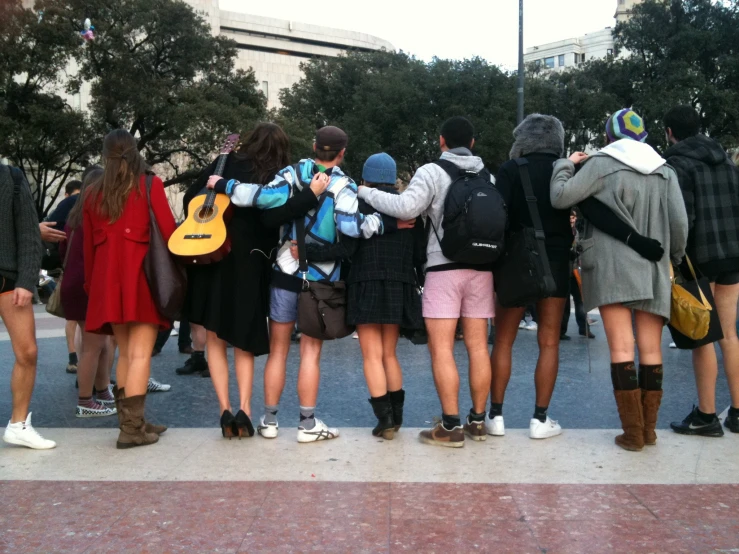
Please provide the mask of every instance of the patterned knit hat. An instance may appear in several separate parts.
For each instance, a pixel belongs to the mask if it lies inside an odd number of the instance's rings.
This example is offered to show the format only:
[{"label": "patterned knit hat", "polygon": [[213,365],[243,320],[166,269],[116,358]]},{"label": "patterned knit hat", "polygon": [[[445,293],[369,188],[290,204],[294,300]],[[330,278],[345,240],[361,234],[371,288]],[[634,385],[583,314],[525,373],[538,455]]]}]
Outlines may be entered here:
[{"label": "patterned knit hat", "polygon": [[363,168],[362,179],[369,183],[380,184],[389,184],[394,185],[396,182],[396,163],[392,157],[385,153],[378,153],[370,156],[366,161]]},{"label": "patterned knit hat", "polygon": [[644,142],[648,135],[645,129],[643,120],[632,108],[627,109],[623,109],[613,114],[608,120],[606,124],[606,134],[611,141],[615,141],[621,139],[631,139],[640,142]]}]

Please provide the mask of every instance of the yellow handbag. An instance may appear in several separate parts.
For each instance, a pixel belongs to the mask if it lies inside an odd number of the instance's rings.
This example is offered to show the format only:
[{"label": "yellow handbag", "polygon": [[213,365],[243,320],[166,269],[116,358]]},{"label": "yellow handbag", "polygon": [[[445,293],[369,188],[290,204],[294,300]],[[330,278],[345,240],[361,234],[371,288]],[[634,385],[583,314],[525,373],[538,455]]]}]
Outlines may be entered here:
[{"label": "yellow handbag", "polygon": [[670,267],[671,291],[671,304],[670,325],[684,335],[694,340],[700,340],[706,337],[709,331],[710,319],[712,308],[706,297],[698,284],[698,279],[692,264],[686,255],[686,261],[699,293],[701,299],[697,298],[677,282],[672,265]]}]

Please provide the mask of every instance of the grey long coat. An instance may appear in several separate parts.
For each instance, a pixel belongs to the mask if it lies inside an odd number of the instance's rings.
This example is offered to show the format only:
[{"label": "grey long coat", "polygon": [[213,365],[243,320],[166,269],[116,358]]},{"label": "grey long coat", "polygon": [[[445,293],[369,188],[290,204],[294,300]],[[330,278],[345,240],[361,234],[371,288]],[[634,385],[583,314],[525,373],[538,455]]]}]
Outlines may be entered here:
[{"label": "grey long coat", "polygon": [[575,176],[575,165],[567,159],[555,163],[551,187],[551,203],[556,208],[568,208],[589,197],[593,196],[608,206],[623,220],[641,234],[660,241],[668,254],[655,264],[643,258],[625,244],[595,228],[590,222],[586,222],[580,243],[582,249],[581,264],[584,303],[587,310],[604,305],[619,303],[669,319],[671,286],[669,276],[670,257],[676,264],[684,257],[688,231],[688,222],[683,199],[675,171],[665,164],[649,174],[645,174],[608,155],[599,153],[591,157]]}]

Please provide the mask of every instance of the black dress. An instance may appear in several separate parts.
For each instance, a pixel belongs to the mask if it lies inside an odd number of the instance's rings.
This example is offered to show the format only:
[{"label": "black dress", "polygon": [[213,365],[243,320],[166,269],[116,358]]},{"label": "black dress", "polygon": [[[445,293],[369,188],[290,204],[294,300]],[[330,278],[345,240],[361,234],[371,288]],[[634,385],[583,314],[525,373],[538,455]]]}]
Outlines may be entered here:
[{"label": "black dress", "polygon": [[[309,188],[305,190],[291,198],[286,205],[270,210],[233,207],[233,214],[227,228],[231,243],[231,251],[222,261],[213,264],[188,266],[188,293],[185,303],[184,312],[189,322],[201,325],[235,347],[258,356],[269,353],[269,340],[267,320],[269,312],[269,287],[273,250],[278,242],[278,227],[316,206],[317,200]],[[230,154],[222,177],[248,183],[260,182],[250,161]],[[205,187],[208,178],[215,169],[215,161],[201,175],[185,196],[185,205]]]}]

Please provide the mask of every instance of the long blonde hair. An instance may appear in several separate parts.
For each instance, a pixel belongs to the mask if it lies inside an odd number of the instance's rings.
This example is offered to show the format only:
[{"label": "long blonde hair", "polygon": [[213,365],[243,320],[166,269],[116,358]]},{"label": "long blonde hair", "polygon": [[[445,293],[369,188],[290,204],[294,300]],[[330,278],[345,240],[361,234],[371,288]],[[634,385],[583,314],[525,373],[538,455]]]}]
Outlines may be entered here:
[{"label": "long blonde hair", "polygon": [[138,151],[136,140],[127,130],[117,129],[107,134],[104,140],[103,149],[103,173],[90,184],[86,197],[92,196],[99,214],[108,219],[112,224],[120,218],[130,194],[138,187],[140,176],[144,174],[147,168],[146,162]]}]

